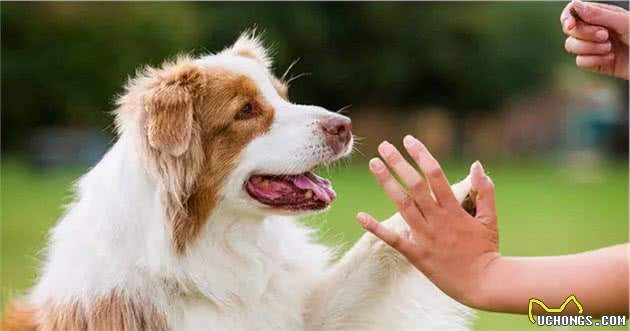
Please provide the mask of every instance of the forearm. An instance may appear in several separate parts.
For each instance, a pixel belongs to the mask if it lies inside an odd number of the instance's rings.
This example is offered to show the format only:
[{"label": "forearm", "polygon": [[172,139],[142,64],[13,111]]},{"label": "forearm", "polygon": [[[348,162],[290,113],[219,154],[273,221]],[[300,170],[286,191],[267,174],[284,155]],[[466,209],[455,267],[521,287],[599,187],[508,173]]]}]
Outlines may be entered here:
[{"label": "forearm", "polygon": [[[476,308],[490,311],[523,314],[527,313],[529,299],[535,298],[543,302],[550,308],[559,308],[569,295],[574,294],[582,305],[586,314],[594,316],[628,314],[628,243],[574,255],[550,257],[501,257],[489,265],[486,279],[482,280],[483,284],[480,288],[479,295],[475,302]],[[571,305],[563,312],[567,314],[576,313],[575,307]]]}]

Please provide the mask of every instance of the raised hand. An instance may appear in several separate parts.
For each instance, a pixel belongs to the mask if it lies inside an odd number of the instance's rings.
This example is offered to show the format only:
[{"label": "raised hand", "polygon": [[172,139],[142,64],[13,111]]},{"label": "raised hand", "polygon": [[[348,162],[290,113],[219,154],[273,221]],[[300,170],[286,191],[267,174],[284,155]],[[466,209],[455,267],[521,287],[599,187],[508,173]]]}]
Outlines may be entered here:
[{"label": "raised hand", "polygon": [[413,166],[408,163],[394,146],[384,141],[379,147],[379,153],[390,168],[399,176],[407,191],[394,178],[383,161],[376,159],[370,160],[370,169],[380,184],[394,203],[409,226],[410,230],[408,234],[399,234],[381,225],[372,217],[365,213],[359,213],[357,219],[362,226],[398,251],[448,295],[465,304],[474,307],[479,305],[481,300],[480,289],[488,266],[499,256],[494,187],[490,178],[486,176],[480,162],[475,162],[471,168],[471,177],[473,188],[477,193],[477,212],[475,217],[468,214],[455,199],[445,175],[440,166],[422,143],[409,135],[403,141],[406,150],[417,164],[425,177],[418,173]]}]

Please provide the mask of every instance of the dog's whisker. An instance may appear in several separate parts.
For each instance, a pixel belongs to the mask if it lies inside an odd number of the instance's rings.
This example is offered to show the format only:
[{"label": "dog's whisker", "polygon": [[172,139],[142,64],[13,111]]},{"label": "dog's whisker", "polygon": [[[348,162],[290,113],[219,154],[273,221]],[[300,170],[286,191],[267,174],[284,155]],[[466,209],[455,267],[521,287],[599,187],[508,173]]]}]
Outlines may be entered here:
[{"label": "dog's whisker", "polygon": [[367,159],[368,157],[356,147],[353,146],[353,147],[352,151],[355,152],[364,158]]},{"label": "dog's whisker", "polygon": [[288,81],[287,79],[286,84],[289,84],[295,80],[299,78],[312,75],[312,73],[306,72],[305,73],[301,73],[295,76],[292,76]]},{"label": "dog's whisker", "polygon": [[356,141],[355,140],[354,145],[361,145],[365,142],[361,141]]},{"label": "dog's whisker", "polygon": [[342,107],[336,111],[336,113],[341,114],[346,110],[350,108],[351,107],[353,106],[350,104],[347,105]]},{"label": "dog's whisker", "polygon": [[298,58],[292,62],[288,67],[281,77],[280,79],[281,81],[285,81],[287,76],[292,68],[300,61],[300,58]]},{"label": "dog's whisker", "polygon": [[366,138],[361,136],[355,135],[353,135],[353,139],[355,142],[364,140]]}]

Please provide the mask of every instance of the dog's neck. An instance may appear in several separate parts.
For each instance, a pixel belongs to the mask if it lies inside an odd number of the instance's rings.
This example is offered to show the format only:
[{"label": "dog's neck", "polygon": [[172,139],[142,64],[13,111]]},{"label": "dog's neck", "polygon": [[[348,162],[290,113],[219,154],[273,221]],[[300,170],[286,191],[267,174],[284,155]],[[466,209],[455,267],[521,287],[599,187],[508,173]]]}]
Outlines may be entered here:
[{"label": "dog's neck", "polygon": [[[208,298],[217,304],[229,306],[240,305],[246,302],[255,302],[262,294],[271,276],[271,271],[267,269],[273,260],[272,255],[274,250],[269,244],[277,245],[268,237],[273,234],[268,231],[264,218],[246,214],[237,214],[231,209],[217,207],[212,214],[199,238],[195,240],[184,255],[180,257],[178,265],[186,275],[183,279],[185,286],[190,288]],[[215,284],[222,284],[218,288]]]}]

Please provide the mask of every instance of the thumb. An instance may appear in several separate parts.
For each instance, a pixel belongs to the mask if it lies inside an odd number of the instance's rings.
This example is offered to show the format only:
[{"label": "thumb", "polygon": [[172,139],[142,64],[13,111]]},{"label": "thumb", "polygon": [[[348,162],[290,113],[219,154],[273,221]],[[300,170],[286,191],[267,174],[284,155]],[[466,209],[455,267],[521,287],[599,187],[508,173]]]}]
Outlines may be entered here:
[{"label": "thumb", "polygon": [[589,3],[577,0],[573,2],[573,7],[581,20],[593,25],[597,25],[608,28],[619,34],[624,35],[628,34],[629,28],[629,19],[628,12],[624,11],[619,11]]},{"label": "thumb", "polygon": [[472,187],[477,193],[477,201],[476,218],[480,220],[484,224],[494,226],[496,226],[496,217],[495,194],[494,185],[490,178],[486,175],[482,165],[478,160],[471,167],[471,175]]}]

